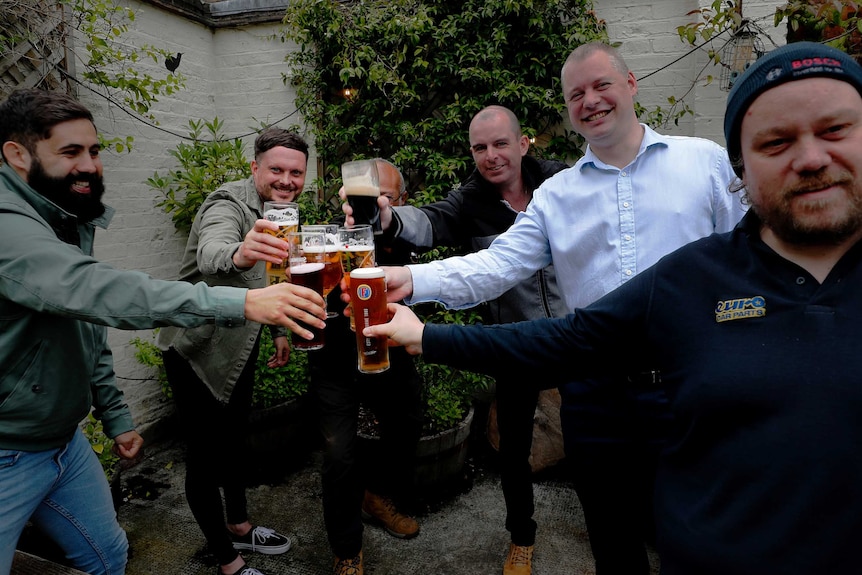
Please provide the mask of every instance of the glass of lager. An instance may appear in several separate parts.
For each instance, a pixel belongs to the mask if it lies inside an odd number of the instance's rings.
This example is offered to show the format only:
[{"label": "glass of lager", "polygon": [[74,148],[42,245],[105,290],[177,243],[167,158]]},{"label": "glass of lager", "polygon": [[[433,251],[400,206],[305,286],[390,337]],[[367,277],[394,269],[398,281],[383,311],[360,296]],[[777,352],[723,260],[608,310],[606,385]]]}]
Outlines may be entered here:
[{"label": "glass of lager", "polygon": [[[324,259],[324,234],[320,232],[294,232],[288,234],[287,239],[290,245],[288,264],[288,278],[291,283],[309,288],[322,295],[323,291]],[[310,340],[303,339],[294,333],[291,340],[294,348],[304,350],[314,350],[321,349],[325,342],[325,330],[319,328],[302,324],[307,329],[313,333],[314,337]]]},{"label": "glass of lager", "polygon": [[387,336],[367,337],[362,334],[362,330],[366,327],[387,322],[386,283],[384,269],[376,267],[357,268],[350,272],[350,291],[351,303],[356,323],[356,334],[358,358],[358,370],[363,373],[379,373],[390,368]]},{"label": "glass of lager", "polygon": [[[267,232],[281,239],[287,240],[287,234],[298,231],[299,227],[299,204],[292,202],[277,202],[265,201],[263,207],[263,219],[276,222],[279,226],[278,232],[267,230]],[[284,263],[279,265],[268,262],[266,264],[267,285],[271,285],[287,281]]]},{"label": "glass of lager", "polygon": [[[343,275],[338,235],[338,224],[315,224],[313,225],[301,225],[301,231],[316,231],[324,233],[325,243],[323,247],[324,255],[324,263],[323,296],[326,299],[335,287],[339,284]],[[337,312],[327,310],[327,318],[333,318],[338,316]]]},{"label": "glass of lager", "polygon": [[[348,228],[344,227],[339,227],[339,246],[345,283],[350,287],[350,273],[353,269],[375,267],[374,236],[373,231],[370,225],[359,225]],[[355,318],[352,312],[350,318],[350,328],[355,331]]]},{"label": "glass of lager", "polygon": [[343,185],[347,200],[353,211],[354,223],[358,225],[371,225],[375,234],[383,233],[380,221],[379,208],[377,203],[380,193],[379,180],[376,159],[349,161],[342,164],[341,170]]}]

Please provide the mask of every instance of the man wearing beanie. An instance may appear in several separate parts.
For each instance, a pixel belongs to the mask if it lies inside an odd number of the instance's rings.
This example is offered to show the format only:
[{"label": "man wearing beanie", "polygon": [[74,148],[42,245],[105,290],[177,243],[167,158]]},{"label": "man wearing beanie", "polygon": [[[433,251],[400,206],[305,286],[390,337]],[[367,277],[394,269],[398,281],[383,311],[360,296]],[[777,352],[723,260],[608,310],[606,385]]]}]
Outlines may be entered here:
[{"label": "man wearing beanie", "polygon": [[625,372],[652,359],[660,370],[675,422],[658,467],[654,497],[662,575],[854,575],[862,572],[857,547],[862,535],[862,329],[862,68],[843,52],[815,43],[795,43],[776,50],[756,62],[741,76],[728,97],[725,133],[734,168],[752,208],[733,231],[704,238],[680,248],[595,303],[564,318],[494,326],[422,325],[407,308],[400,307],[390,323],[365,330],[366,335],[388,335],[428,361],[489,373],[522,374],[525,385],[561,373],[575,378],[613,367]]},{"label": "man wearing beanie", "polygon": [[[700,138],[661,135],[639,121],[634,107],[639,84],[618,51],[605,43],[593,42],[578,46],[567,57],[560,75],[570,123],[588,144],[585,154],[570,168],[558,172],[538,186],[524,212],[485,249],[469,254],[402,268],[387,268],[387,290],[410,294],[410,302],[436,301],[457,309],[493,299],[553,262],[557,283],[568,310],[586,306],[628,281],[675,249],[716,232],[731,231],[747,210],[727,188],[736,179],[725,149],[714,142]],[[597,372],[541,381],[548,388],[559,387],[561,399],[560,415],[567,470],[584,514],[597,575],[649,575],[651,567],[646,546],[655,540],[652,497],[658,455],[671,424],[660,376],[650,357],[626,373],[616,370],[616,359]],[[501,575],[531,575],[534,531],[526,541],[513,532],[512,545]],[[507,390],[498,380],[497,395],[523,392]]]}]

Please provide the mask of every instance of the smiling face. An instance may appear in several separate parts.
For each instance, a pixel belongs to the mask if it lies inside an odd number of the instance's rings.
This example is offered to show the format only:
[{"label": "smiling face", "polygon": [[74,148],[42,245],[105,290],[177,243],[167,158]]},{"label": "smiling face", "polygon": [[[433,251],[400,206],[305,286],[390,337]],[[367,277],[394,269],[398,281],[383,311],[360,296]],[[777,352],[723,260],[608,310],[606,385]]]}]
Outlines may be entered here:
[{"label": "smiling face", "polygon": [[637,93],[637,83],[633,74],[622,69],[624,65],[617,63],[607,52],[596,50],[582,57],[570,58],[564,66],[561,76],[564,98],[572,126],[593,148],[608,149],[623,143],[635,136],[640,138],[640,129],[634,109],[634,98]]},{"label": "smiling face", "polygon": [[65,210],[84,220],[89,220],[102,214],[104,210],[101,200],[104,190],[102,177],[103,167],[100,156],[100,147],[95,127],[91,121],[86,119],[77,119],[57,124],[52,127],[49,138],[37,142],[26,171],[28,184],[35,190]]},{"label": "smiling face", "polygon": [[768,90],[756,98],[745,113],[741,126],[740,139],[743,164],[742,179],[755,211],[770,231],[783,242],[796,245],[835,245],[862,232],[862,98],[853,86],[843,81],[826,78],[810,78],[786,83]]},{"label": "smiling face", "polygon": [[303,190],[307,166],[307,160],[305,154],[299,150],[282,146],[276,146],[258,155],[258,156],[251,164],[252,173],[257,191],[263,201],[272,201],[293,202],[298,195]]},{"label": "smiling face", "polygon": [[469,127],[469,138],[472,156],[479,172],[484,179],[498,188],[507,188],[521,180],[521,160],[529,148],[529,139],[517,130],[512,121],[505,113],[489,110],[485,110],[474,118]]}]

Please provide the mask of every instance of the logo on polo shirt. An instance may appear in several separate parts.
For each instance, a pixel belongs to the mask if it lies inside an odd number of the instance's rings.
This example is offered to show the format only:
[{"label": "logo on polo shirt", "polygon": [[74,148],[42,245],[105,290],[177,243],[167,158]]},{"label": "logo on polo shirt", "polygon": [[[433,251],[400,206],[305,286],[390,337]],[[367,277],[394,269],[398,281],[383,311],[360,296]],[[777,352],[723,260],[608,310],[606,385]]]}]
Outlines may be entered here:
[{"label": "logo on polo shirt", "polygon": [[764,296],[752,296],[742,298],[720,301],[716,305],[715,310],[716,322],[722,322],[743,319],[762,317],[766,315],[766,304]]}]

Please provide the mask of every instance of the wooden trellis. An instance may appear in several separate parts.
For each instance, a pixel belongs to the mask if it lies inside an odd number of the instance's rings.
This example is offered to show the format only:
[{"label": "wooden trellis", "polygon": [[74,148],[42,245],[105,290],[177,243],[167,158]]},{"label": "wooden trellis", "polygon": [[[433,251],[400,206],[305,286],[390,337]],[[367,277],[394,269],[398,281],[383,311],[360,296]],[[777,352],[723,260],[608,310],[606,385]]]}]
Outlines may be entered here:
[{"label": "wooden trellis", "polygon": [[73,59],[70,55],[71,30],[65,8],[54,0],[0,0],[0,95],[0,99],[4,98],[15,89],[36,87],[73,93],[73,86],[67,79],[67,74],[73,74]]}]

